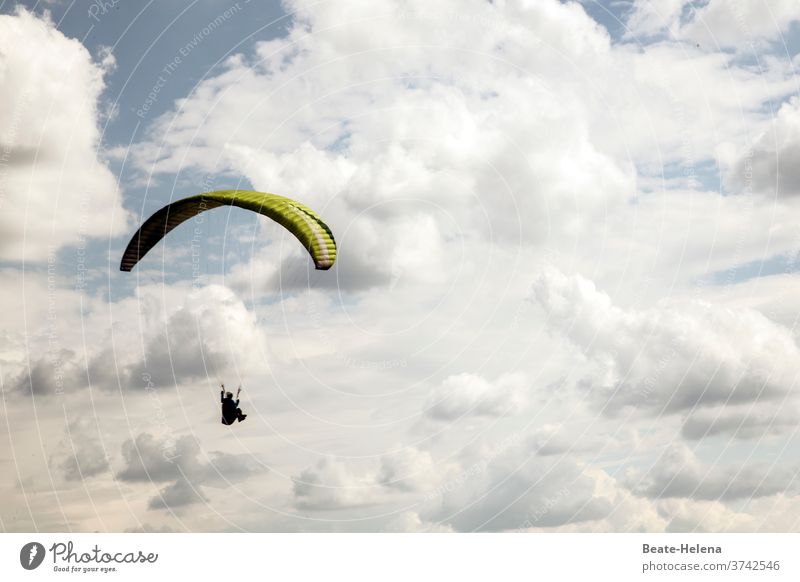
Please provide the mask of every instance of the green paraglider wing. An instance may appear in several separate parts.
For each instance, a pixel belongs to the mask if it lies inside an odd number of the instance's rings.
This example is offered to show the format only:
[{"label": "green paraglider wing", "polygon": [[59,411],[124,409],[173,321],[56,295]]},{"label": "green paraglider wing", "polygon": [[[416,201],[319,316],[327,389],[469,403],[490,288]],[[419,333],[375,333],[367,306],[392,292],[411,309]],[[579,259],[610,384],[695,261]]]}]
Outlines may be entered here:
[{"label": "green paraglider wing", "polygon": [[132,238],[123,255],[120,266],[121,271],[129,271],[164,237],[177,226],[203,212],[222,206],[235,206],[262,214],[279,223],[295,236],[309,252],[317,269],[326,270],[332,266],[336,258],[336,245],[332,232],[317,214],[305,206],[293,200],[273,194],[242,190],[224,190],[206,193],[179,200],[163,207],[146,220]]}]

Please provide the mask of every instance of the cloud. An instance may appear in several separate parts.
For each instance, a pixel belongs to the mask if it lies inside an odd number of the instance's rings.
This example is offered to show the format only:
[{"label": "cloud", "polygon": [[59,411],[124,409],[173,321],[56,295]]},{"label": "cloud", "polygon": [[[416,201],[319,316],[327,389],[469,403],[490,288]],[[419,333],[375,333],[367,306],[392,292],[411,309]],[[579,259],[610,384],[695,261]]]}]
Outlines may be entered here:
[{"label": "cloud", "polygon": [[540,456],[551,456],[590,451],[601,447],[594,440],[581,435],[575,435],[575,431],[556,424],[545,424],[532,432],[528,439],[531,448]]},{"label": "cloud", "polygon": [[743,439],[759,438],[770,435],[777,435],[789,433],[797,427],[798,421],[797,402],[791,401],[777,406],[760,403],[735,406],[727,406],[723,409],[699,410],[694,411],[686,420],[682,428],[682,435],[688,439],[696,440],[717,435],[726,435]]},{"label": "cloud", "polygon": [[254,364],[263,365],[259,358],[263,345],[263,336],[256,323],[254,314],[250,312],[236,294],[228,288],[216,285],[212,285],[198,289],[185,298],[182,305],[168,313],[166,322],[154,321],[144,333],[147,342],[144,357],[137,362],[129,364],[125,372],[131,385],[138,387],[180,385],[190,381],[206,378],[213,378],[213,383],[218,384],[217,379],[232,371],[235,363],[240,373],[245,372]]},{"label": "cloud", "polygon": [[764,462],[757,462],[744,465],[706,465],[700,462],[693,451],[685,445],[677,444],[668,448],[650,469],[643,476],[633,475],[629,476],[628,480],[636,494],[652,498],[688,498],[702,500],[730,501],[743,499],[747,500],[771,495],[787,493],[796,488],[798,469],[785,466],[776,467]]},{"label": "cloud", "polygon": [[6,261],[43,261],[63,246],[85,243],[86,237],[107,236],[109,232],[123,229],[126,217],[114,177],[97,154],[100,139],[98,112],[98,101],[104,88],[105,66],[112,65],[106,56],[98,65],[78,40],[67,38],[49,21],[20,8],[14,14],[0,15],[0,36],[3,40],[0,52],[0,102],[4,111],[0,126],[0,258]]},{"label": "cloud", "polygon": [[402,514],[390,522],[387,526],[386,531],[397,533],[452,533],[454,530],[450,527],[445,525],[424,521],[416,512],[403,512]]},{"label": "cloud", "polygon": [[746,194],[760,194],[772,199],[776,197],[784,197],[791,198],[800,195],[800,138],[800,99],[793,97],[786,103],[782,104],[771,127],[756,139],[750,150],[742,154],[734,165],[728,177],[730,187]]},{"label": "cloud", "polygon": [[[295,1],[290,6],[295,19],[289,32],[290,47],[283,39],[256,45],[257,63],[239,57],[228,60],[225,72],[207,81],[173,113],[164,116],[153,126],[153,139],[136,147],[132,155],[142,167],[165,173],[189,165],[208,169],[208,149],[223,152],[213,166],[244,174],[256,188],[296,196],[321,212],[341,240],[340,268],[355,271],[354,288],[396,284],[398,278],[433,284],[437,279],[446,282],[451,262],[469,255],[471,245],[497,239],[514,244],[521,238],[540,240],[546,221],[551,229],[575,229],[595,212],[634,193],[632,166],[617,163],[588,139],[582,104],[531,81],[528,71],[547,76],[555,73],[552,57],[592,60],[594,51],[604,54],[610,49],[608,35],[576,5],[551,2],[501,7],[480,2],[444,4],[435,11],[388,1],[379,13],[367,2],[359,7],[373,18],[349,20],[342,35],[341,13]],[[445,35],[455,48],[432,51],[410,48],[433,42]],[[560,211],[577,195],[582,213],[565,218]],[[298,105],[315,99],[313,115]],[[476,57],[465,62],[460,50],[470,50]],[[262,147],[265,130],[270,136],[270,149]],[[350,277],[341,277],[341,286],[350,286]],[[532,228],[521,229],[521,215]],[[264,94],[271,94],[269,107],[262,101]],[[248,123],[237,120],[246,111]],[[203,125],[195,123],[202,110]],[[582,173],[567,171],[580,165]]]},{"label": "cloud", "polygon": [[35,396],[46,396],[64,393],[65,390],[72,390],[86,384],[81,377],[81,373],[76,353],[66,348],[62,348],[33,362],[28,369],[22,370],[11,383],[12,389],[26,395],[31,394]]},{"label": "cloud", "polygon": [[383,504],[401,503],[410,496],[414,499],[416,493],[430,492],[443,480],[453,473],[458,466],[448,461],[436,461],[430,451],[410,446],[382,455],[377,459],[356,460],[323,458],[312,466],[306,468],[293,478],[293,498],[295,506],[301,509],[315,511],[325,511],[360,508]]},{"label": "cloud", "polygon": [[148,524],[143,524],[138,526],[126,529],[124,533],[174,533],[178,531],[166,525],[156,526]]},{"label": "cloud", "polygon": [[[127,388],[159,387],[181,385],[204,378],[212,378],[214,384],[236,367],[240,373],[246,374],[253,369],[263,369],[264,336],[254,316],[233,291],[223,286],[209,285],[187,294],[178,288],[174,294],[179,302],[176,307],[157,290],[142,286],[138,300],[124,299],[110,306],[121,313],[116,319],[114,343],[109,340],[111,328],[101,310],[82,313],[83,325],[73,325],[77,315],[62,306],[51,318],[53,325],[27,342],[30,356],[37,355],[36,359],[15,363],[18,370],[10,379],[10,388],[23,395],[50,396],[79,392],[89,387],[111,392]],[[74,335],[76,329],[90,329],[102,339],[95,342]],[[76,341],[86,345],[86,351],[79,353],[67,346],[74,346]],[[143,346],[145,350],[138,355],[132,347]]]},{"label": "cloud", "polygon": [[791,0],[740,0],[733,3],[722,0],[710,0],[704,3],[693,3],[686,0],[635,0],[626,22],[631,36],[648,36],[667,31],[672,38],[690,41],[712,49],[723,48],[754,52],[760,42],[781,40],[793,22],[800,20],[800,7]]},{"label": "cloud", "polygon": [[[505,447],[488,462],[477,464],[477,470],[467,472],[467,476],[452,487],[440,487],[441,497],[419,514],[428,521],[448,525],[459,531],[486,531],[521,530],[538,527],[550,528],[602,519],[611,513],[613,506],[610,498],[595,495],[595,475],[569,458],[536,457],[525,442]],[[466,459],[461,466],[468,465]]]},{"label": "cloud", "polygon": [[397,510],[401,514],[383,523],[383,527],[391,531],[495,531],[533,527],[533,523],[549,528],[567,523],[591,521],[609,513],[612,508],[608,500],[593,497],[593,479],[583,475],[582,470],[572,459],[539,458],[532,462],[536,452],[524,434],[441,457],[426,448],[404,447],[375,459],[322,459],[293,478],[293,503],[298,509],[329,515],[334,512],[371,518],[369,509],[383,517]]},{"label": "cloud", "polygon": [[586,471],[587,476],[594,480],[594,488],[593,497],[604,500],[612,509],[600,518],[581,522],[572,521],[559,525],[546,526],[537,520],[529,520],[525,525],[530,525],[524,531],[537,532],[640,532],[664,532],[669,525],[669,518],[665,516],[659,503],[633,494],[622,484],[603,470],[591,469]]},{"label": "cloud", "polygon": [[130,377],[135,386],[148,386],[148,380],[157,386],[179,385],[187,381],[210,377],[216,378],[229,364],[227,353],[215,350],[202,335],[202,328],[207,326],[200,316],[192,313],[184,307],[172,314],[163,331],[148,340],[145,358],[130,370]]},{"label": "cloud", "polygon": [[184,477],[180,477],[172,483],[161,489],[158,495],[152,498],[148,504],[148,509],[160,509],[173,510],[199,502],[207,502],[208,498],[203,494],[200,488]]},{"label": "cloud", "polygon": [[86,418],[80,418],[69,423],[65,441],[62,446],[66,453],[65,458],[60,462],[59,467],[63,472],[66,481],[82,481],[90,477],[96,476],[107,472],[110,467],[106,452],[99,439],[100,435],[91,421]]},{"label": "cloud", "polygon": [[654,35],[666,29],[673,35],[677,34],[677,29],[680,23],[680,19],[686,0],[634,0],[633,4],[626,21],[629,35],[634,37]]},{"label": "cloud", "polygon": [[[278,287],[332,289],[361,297],[388,290],[412,304],[396,306],[403,311],[425,302],[424,292],[447,286],[459,276],[478,275],[485,254],[514,248],[527,256],[547,248],[569,250],[594,265],[592,253],[641,248],[632,258],[637,273],[648,267],[648,253],[672,266],[662,252],[675,252],[691,266],[709,268],[705,243],[714,244],[714,261],[747,233],[741,255],[763,251],[756,237],[767,229],[742,230],[738,224],[769,220],[773,209],[761,201],[747,211],[740,199],[696,191],[707,181],[717,180],[721,154],[771,124],[764,103],[779,101],[795,91],[791,67],[785,60],[766,59],[760,72],[742,64],[732,54],[702,51],[679,41],[636,46],[612,42],[607,32],[575,3],[548,2],[489,4],[477,1],[437,3],[437,8],[387,1],[379,9],[365,2],[347,14],[303,2],[289,3],[294,18],[285,38],[256,44],[252,54],[237,55],[150,127],[148,139],[134,146],[130,154],[142,172],[169,173],[185,168],[242,175],[256,188],[296,196],[318,210],[337,234],[339,257],[333,272],[308,275],[297,251],[268,226],[261,229],[261,238],[271,243],[232,268],[236,289],[269,296]],[[671,205],[641,192],[668,189]],[[779,246],[787,237],[782,233],[768,243]],[[676,2],[659,8],[678,14]],[[652,228],[657,228],[663,240],[653,241]],[[700,222],[686,221],[687,212]]]},{"label": "cloud", "polygon": [[733,3],[722,0],[711,0],[698,8],[692,8],[692,19],[682,27],[680,33],[682,37],[714,47],[731,47],[741,50],[753,50],[752,43],[782,39],[783,35],[787,33],[791,23],[800,20],[800,5],[792,0],[740,0]]},{"label": "cloud", "polygon": [[[791,61],[774,51],[753,65],[743,52],[696,45],[687,35],[697,14],[677,2],[637,3],[639,31],[659,37],[649,44],[615,40],[575,2],[385,1],[337,5],[290,1],[285,35],[231,56],[146,130],[144,142],[115,149],[148,180],[204,173],[299,198],[320,212],[335,231],[341,254],[334,270],[310,273],[302,248],[281,227],[262,219],[231,225],[223,284],[189,288],[188,277],[158,285],[110,278],[97,267],[90,292],[76,294],[71,281],[56,288],[58,343],[48,346],[50,290],[42,273],[0,270],[0,293],[7,308],[0,363],[11,406],[26,407],[33,387],[39,423],[9,413],[23,491],[11,491],[0,510],[19,530],[121,528],[169,510],[181,511],[180,529],[467,531],[646,531],[795,529],[800,503],[787,477],[795,470],[790,449],[775,458],[775,470],[740,453],[763,436],[771,454],[787,444],[796,425],[794,316],[792,275],[743,288],[733,276],[726,286],[692,287],[709,274],[796,246],[794,198],[770,199],[770,179],[790,193],[794,174],[779,169],[793,154],[795,104],[773,120],[770,106],[797,90]],[[204,451],[201,445],[218,430],[217,402],[201,389],[218,374],[245,378],[258,421],[244,425],[250,437],[270,444],[271,478],[258,480],[256,462],[248,456]],[[72,395],[83,411],[89,394],[99,407],[98,432],[123,459],[106,472],[95,447],[78,439],[42,463],[41,444],[63,439],[63,407]],[[726,445],[736,450],[712,466],[686,455],[679,468],[657,459],[664,442],[691,438],[710,459]],[[20,176],[60,155],[19,142],[4,176]],[[742,146],[761,134],[753,150],[754,196],[720,196],[719,179],[731,193],[748,192],[734,174],[744,177]],[[103,73],[114,61],[101,51],[98,91],[63,106],[64,116],[96,109]],[[54,358],[61,357],[71,390],[63,400],[37,397],[57,391]],[[547,275],[524,300],[542,262],[592,277]],[[91,475],[94,518],[75,475],[85,467]],[[46,469],[56,468],[61,506],[54,511]],[[0,156],[9,136],[13,108],[0,122]],[[144,431],[161,422],[180,438],[159,438]],[[783,319],[753,310],[769,302],[781,305]],[[752,38],[777,38],[755,20]],[[133,391],[149,382],[176,390]],[[675,475],[670,494],[695,497],[656,496]],[[435,438],[416,431],[421,416]],[[64,215],[73,231],[81,217]],[[115,390],[84,391],[89,384]],[[785,13],[773,30],[785,30]]]},{"label": "cloud", "polygon": [[166,439],[159,439],[148,433],[142,433],[135,438],[125,442],[122,447],[122,454],[125,464],[124,468],[116,474],[120,480],[130,482],[153,482],[157,483],[176,479],[181,473],[182,465],[172,461],[176,458],[181,459],[181,463],[188,465],[194,465],[198,462],[196,458],[200,451],[199,443],[191,436],[180,437],[176,442]]},{"label": "cloud", "polygon": [[380,486],[375,480],[374,468],[327,459],[321,459],[312,467],[306,468],[293,478],[293,495],[294,503],[299,509],[321,511],[357,508],[375,504],[380,493]]},{"label": "cloud", "polygon": [[[150,509],[173,509],[208,500],[203,492],[203,487],[227,488],[257,473],[256,462],[247,455],[237,455],[221,452],[204,453],[196,436],[184,435],[174,440],[170,438],[159,439],[148,433],[143,433],[124,443],[121,450],[124,462],[123,468],[115,474],[118,480],[131,483],[141,483],[166,484],[155,497],[151,498],[148,505]],[[208,458],[207,462],[203,462],[204,457]]]},{"label": "cloud", "polygon": [[517,413],[524,402],[529,385],[523,373],[507,373],[491,383],[479,375],[467,373],[448,376],[432,393],[425,408],[425,415],[432,419],[442,421],[453,421],[467,416],[480,417],[502,417]]},{"label": "cloud", "polygon": [[[625,412],[639,411],[654,416],[683,412],[688,415],[689,432],[695,431],[712,408],[723,417],[728,406],[734,408],[741,419],[743,405],[764,407],[776,411],[790,395],[798,374],[790,363],[797,360],[800,352],[791,333],[754,310],[729,308],[695,300],[665,302],[646,310],[626,310],[613,305],[608,295],[598,290],[592,282],[578,275],[568,276],[554,269],[544,271],[533,287],[531,299],[542,307],[550,327],[565,335],[596,368],[596,373],[582,381],[597,408],[612,416]],[[769,430],[774,416],[755,409],[747,418],[751,429],[761,419]],[[735,431],[736,427],[730,422],[715,422],[716,433]]]},{"label": "cloud", "polygon": [[386,270],[376,269],[376,265],[367,258],[359,256],[359,252],[349,252],[346,245],[339,241],[337,260],[333,269],[326,271],[315,270],[307,257],[298,252],[293,252],[285,258],[276,257],[274,249],[265,249],[248,265],[238,265],[234,267],[228,281],[235,289],[254,290],[261,294],[274,293],[287,294],[308,289],[334,290],[348,292],[360,292],[374,288],[386,286],[391,280],[391,273]]},{"label": "cloud", "polygon": [[796,532],[797,524],[800,520],[800,505],[798,496],[778,494],[774,496],[753,499],[747,504],[745,509],[738,510],[718,501],[701,501],[689,499],[668,499],[658,503],[659,512],[668,521],[665,531],[672,532]]},{"label": "cloud", "polygon": [[[24,395],[32,395],[38,397],[71,394],[90,387],[108,391],[118,389],[121,379],[124,383],[126,370],[115,365],[112,352],[108,349],[103,349],[89,358],[88,364],[83,356],[70,349],[54,347],[49,353],[28,364],[23,364],[22,368],[11,382],[11,388]],[[62,340],[55,345],[67,342]]]},{"label": "cloud", "polygon": [[395,453],[385,455],[381,458],[380,469],[376,481],[386,488],[402,492],[421,491],[432,488],[435,484],[447,472],[447,463],[436,463],[430,452],[412,447],[405,447]]}]

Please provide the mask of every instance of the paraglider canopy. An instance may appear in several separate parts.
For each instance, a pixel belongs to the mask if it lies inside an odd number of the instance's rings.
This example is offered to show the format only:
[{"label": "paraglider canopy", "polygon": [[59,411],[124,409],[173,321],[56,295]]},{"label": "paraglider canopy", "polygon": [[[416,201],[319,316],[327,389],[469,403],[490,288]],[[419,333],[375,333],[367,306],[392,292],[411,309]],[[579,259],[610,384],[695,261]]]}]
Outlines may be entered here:
[{"label": "paraglider canopy", "polygon": [[120,270],[129,271],[163,238],[172,230],[182,223],[205,211],[222,206],[235,206],[262,214],[281,224],[299,240],[311,255],[317,270],[329,270],[336,260],[336,244],[331,230],[315,212],[298,202],[275,194],[243,190],[223,190],[196,195],[176,201],[160,209],[144,222],[131,239],[121,259]]}]

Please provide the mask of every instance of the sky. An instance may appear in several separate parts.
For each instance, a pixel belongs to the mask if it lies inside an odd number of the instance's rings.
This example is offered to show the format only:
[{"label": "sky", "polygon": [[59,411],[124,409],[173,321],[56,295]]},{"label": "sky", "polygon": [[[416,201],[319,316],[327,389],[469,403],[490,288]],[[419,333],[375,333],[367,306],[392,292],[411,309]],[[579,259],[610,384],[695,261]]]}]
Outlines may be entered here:
[{"label": "sky", "polygon": [[[0,300],[5,307],[0,330],[0,530],[72,532],[200,531],[585,532],[798,531],[800,527],[799,358],[800,220],[800,5],[794,0],[561,2],[554,0],[326,1],[0,2]],[[299,242],[274,222],[236,208],[211,210],[169,234],[131,273],[119,272],[119,258],[135,228],[161,205],[198,192],[235,187],[292,196],[320,213],[336,236],[339,254],[332,270],[317,272]],[[220,425],[219,384],[241,387],[245,423]]]}]

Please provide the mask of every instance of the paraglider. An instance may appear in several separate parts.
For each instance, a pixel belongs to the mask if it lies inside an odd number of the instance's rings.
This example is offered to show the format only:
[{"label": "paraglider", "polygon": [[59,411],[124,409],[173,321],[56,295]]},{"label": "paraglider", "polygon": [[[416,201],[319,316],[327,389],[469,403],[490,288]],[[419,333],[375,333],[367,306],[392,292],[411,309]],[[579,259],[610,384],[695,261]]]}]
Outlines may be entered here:
[{"label": "paraglider", "polygon": [[[318,270],[330,270],[336,259],[336,244],[331,230],[314,211],[296,201],[274,194],[242,190],[223,190],[196,195],[173,202],[157,211],[144,222],[130,240],[122,257],[120,265],[120,271],[131,271],[148,252],[171,231],[186,221],[206,211],[223,206],[235,206],[262,214],[279,223],[298,239],[308,252]],[[237,391],[236,398],[222,386],[220,396],[222,411],[222,424],[228,425],[244,421],[247,416],[240,411],[238,398],[241,388]]]},{"label": "paraglider", "polygon": [[205,211],[224,206],[235,206],[256,212],[268,217],[282,225],[298,239],[308,251],[317,270],[326,270],[331,268],[336,258],[336,244],[331,230],[315,212],[298,202],[275,194],[243,190],[223,190],[196,195],[173,202],[162,208],[145,221],[131,239],[121,259],[120,271],[129,271],[163,238],[171,231],[182,223]]},{"label": "paraglider", "polygon": [[222,415],[221,422],[225,425],[232,425],[237,421],[242,422],[246,419],[247,415],[242,413],[241,409],[239,407],[239,395],[241,392],[241,385],[237,390],[235,401],[231,392],[226,393],[224,384],[221,384],[221,390],[220,395],[222,410]]}]

